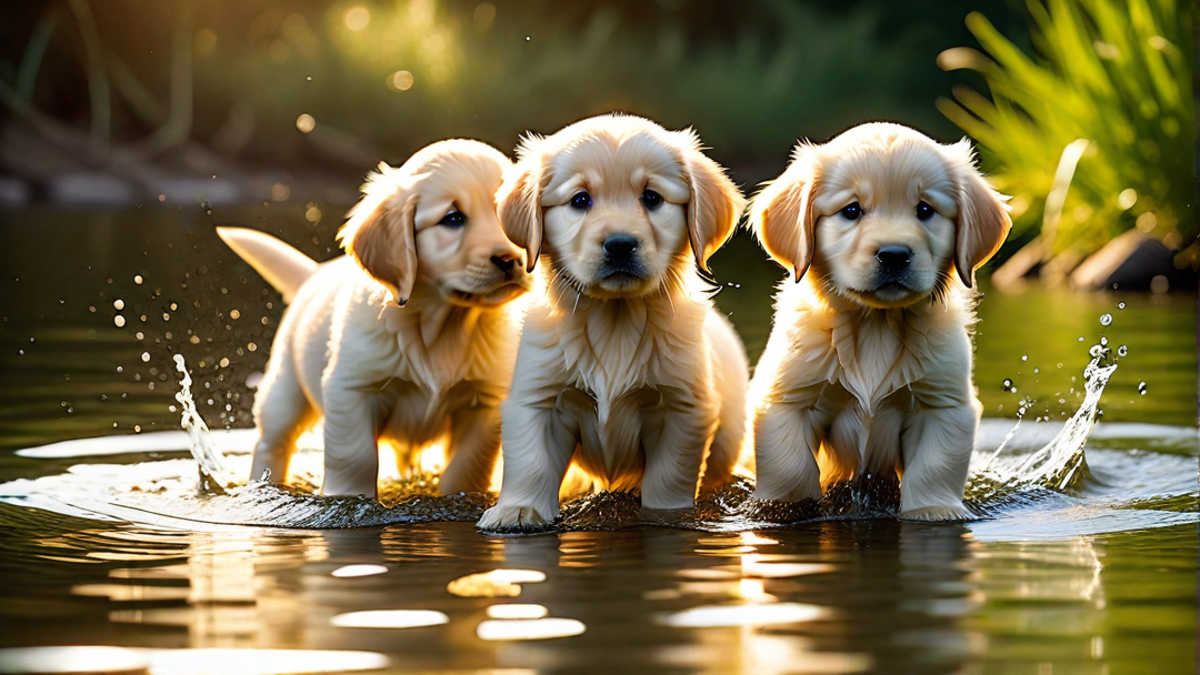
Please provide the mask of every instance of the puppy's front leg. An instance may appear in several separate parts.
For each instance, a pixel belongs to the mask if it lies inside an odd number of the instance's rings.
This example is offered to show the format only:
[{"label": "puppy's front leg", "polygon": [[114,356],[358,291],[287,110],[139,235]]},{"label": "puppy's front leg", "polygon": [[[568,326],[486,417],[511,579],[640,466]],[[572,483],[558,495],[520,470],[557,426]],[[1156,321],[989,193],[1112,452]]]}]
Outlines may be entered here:
[{"label": "puppy's front leg", "polygon": [[484,513],[476,527],[486,531],[527,531],[541,529],[553,523],[559,513],[559,489],[578,443],[578,421],[557,408],[554,400],[533,402],[521,399],[511,396],[501,404],[503,455],[503,482],[497,504]]},{"label": "puppy's front leg", "polygon": [[645,448],[645,467],[641,487],[643,507],[654,509],[685,509],[693,507],[703,459],[710,446],[717,421],[717,408],[709,402],[697,400],[690,391],[667,390],[663,392],[664,409],[661,432],[652,444],[648,443]]},{"label": "puppy's front leg", "polygon": [[963,495],[979,417],[978,403],[971,401],[953,407],[919,409],[909,414],[901,439],[901,449],[904,468],[901,483],[901,518],[929,521],[966,520],[972,517],[963,504]]},{"label": "puppy's front leg", "polygon": [[440,478],[439,489],[442,494],[451,494],[459,492],[486,492],[490,486],[491,476],[500,447],[500,413],[497,405],[480,404],[464,406],[453,412],[451,418],[450,444],[448,448],[449,461]]},{"label": "puppy's front leg", "polygon": [[346,387],[337,382],[329,381],[324,386],[325,421],[324,426],[324,462],[325,470],[322,495],[362,495],[373,497],[377,496],[378,460],[377,427],[379,401],[367,393]]},{"label": "puppy's front leg", "polygon": [[824,438],[829,416],[820,413],[816,407],[776,401],[761,408],[755,417],[754,425],[757,484],[752,498],[759,500],[779,500],[790,501],[819,500],[822,496],[819,467],[815,457]]}]

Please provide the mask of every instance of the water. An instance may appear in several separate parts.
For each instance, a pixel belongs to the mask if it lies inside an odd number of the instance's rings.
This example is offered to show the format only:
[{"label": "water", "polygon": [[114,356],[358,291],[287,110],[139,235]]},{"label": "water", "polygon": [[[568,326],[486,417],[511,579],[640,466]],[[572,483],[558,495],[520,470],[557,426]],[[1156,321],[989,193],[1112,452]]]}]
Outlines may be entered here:
[{"label": "water", "polygon": [[[1195,416],[1194,299],[1177,296],[1077,296],[1041,289],[1015,299],[989,292],[980,313],[977,378],[986,409],[969,496],[979,522],[933,526],[877,517],[895,506],[888,486],[847,486],[826,500],[820,513],[746,512],[747,483],[705,498],[694,519],[652,523],[627,496],[601,495],[568,506],[562,533],[532,537],[485,537],[471,523],[491,501],[485,494],[439,499],[426,476],[388,482],[383,503],[306,495],[320,478],[319,441],[308,437],[295,491],[249,483],[249,405],[282,307],[258,279],[223,250],[202,213],[148,211],[131,214],[26,213],[0,227],[9,260],[0,287],[5,301],[0,336],[0,503],[0,646],[117,645],[129,650],[77,654],[89,667],[179,673],[339,672],[384,667],[386,672],[586,672],[1172,673],[1195,671],[1197,474]],[[778,276],[749,241],[741,240],[714,263],[726,286],[719,297],[757,356],[770,314],[768,288]],[[254,209],[240,221],[280,232],[322,258],[336,224],[298,230],[303,204],[291,210]],[[189,451],[206,437],[182,431],[176,353],[189,364],[195,409],[212,430],[206,486]],[[68,240],[51,262],[31,254]],[[43,664],[72,654],[23,654]],[[21,654],[0,651],[0,673]],[[1093,362],[1087,347],[1109,339]]]}]

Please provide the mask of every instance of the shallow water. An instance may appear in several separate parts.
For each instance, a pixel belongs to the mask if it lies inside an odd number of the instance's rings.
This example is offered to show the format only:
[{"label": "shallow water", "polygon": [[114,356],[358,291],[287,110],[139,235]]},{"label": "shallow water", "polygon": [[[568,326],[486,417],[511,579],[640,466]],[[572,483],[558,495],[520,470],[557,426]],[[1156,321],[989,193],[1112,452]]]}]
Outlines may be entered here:
[{"label": "shallow water", "polygon": [[[960,525],[922,525],[890,518],[888,487],[846,488],[822,505],[822,513],[754,513],[743,509],[746,483],[707,498],[694,518],[664,522],[623,495],[603,495],[569,505],[561,533],[529,537],[485,537],[467,523],[490,502],[483,494],[434,499],[428,480],[393,481],[382,504],[364,500],[326,500],[245,482],[252,437],[247,427],[252,375],[261,368],[282,307],[255,275],[222,250],[202,212],[145,211],[133,214],[10,213],[0,228],[7,253],[0,363],[0,646],[115,645],[149,651],[79,654],[88,667],[178,673],[334,672],[383,667],[390,672],[596,672],[1169,673],[1195,671],[1197,459],[1195,416],[1194,299],[1180,296],[1078,296],[1036,289],[1016,298],[989,292],[980,311],[978,380],[987,416],[977,447],[971,506],[985,519]],[[756,354],[769,320],[769,286],[779,276],[744,239],[716,260],[718,279],[739,277],[718,296]],[[225,459],[218,478],[232,494],[198,496],[198,472],[180,416],[173,352],[187,357],[199,409]],[[1100,400],[1104,423],[1081,434],[1070,426],[1051,452],[1040,454],[1084,404],[1083,370],[1101,333],[1129,349]],[[298,203],[291,214],[274,207],[223,218],[281,231],[319,257],[331,242],[334,222],[303,230]],[[71,652],[0,653],[0,673],[24,655],[44,665]],[[107,433],[121,436],[15,453],[16,449]],[[314,447],[300,458],[312,482],[320,470]],[[1016,410],[1029,395],[1024,420],[1010,438]],[[57,250],[50,263],[29,253]],[[1075,450],[1086,441],[1086,464]]]}]

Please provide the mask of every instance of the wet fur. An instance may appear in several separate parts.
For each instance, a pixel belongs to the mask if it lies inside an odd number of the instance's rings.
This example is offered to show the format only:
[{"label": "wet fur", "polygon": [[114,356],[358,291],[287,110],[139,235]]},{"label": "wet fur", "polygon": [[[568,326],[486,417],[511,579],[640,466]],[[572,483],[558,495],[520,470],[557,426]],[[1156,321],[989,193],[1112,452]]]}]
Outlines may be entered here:
[{"label": "wet fur", "polygon": [[[641,492],[642,505],[658,509],[691,508],[699,486],[727,483],[743,443],[747,365],[743,346],[726,319],[716,312],[697,271],[731,235],[745,201],[720,168],[701,153],[691,132],[669,132],[641,118],[607,115],[574,124],[546,139],[530,139],[522,146],[515,176],[501,191],[501,221],[512,240],[525,247],[530,260],[541,259],[546,291],[535,297],[523,329],[512,390],[503,405],[504,477],[498,504],[483,515],[478,527],[493,531],[538,529],[552,523],[559,514],[559,486],[572,463],[586,472],[603,489]],[[604,280],[601,241],[613,232],[638,236],[642,277],[619,286]],[[595,195],[595,206],[585,214],[570,211],[567,201],[582,188]],[[666,202],[652,212],[637,201],[647,186],[662,193]]]},{"label": "wet fur", "polygon": [[[823,145],[800,145],[789,168],[753,200],[750,223],[766,250],[793,274],[779,286],[773,329],[750,386],[757,478],[756,500],[816,501],[832,483],[897,474],[901,479],[901,517],[922,520],[950,520],[970,517],[961,502],[980,411],[971,377],[974,271],[996,252],[1010,228],[1006,205],[975,170],[969,144],[940,145],[913,130],[894,124],[865,124]],[[903,287],[872,286],[881,274],[876,256],[881,245],[910,246],[912,263]],[[855,201],[862,203],[864,216],[852,222],[839,215],[842,208]],[[928,221],[917,220],[914,207],[923,199],[937,211]]]},{"label": "wet fur", "polygon": [[[439,481],[443,493],[486,490],[499,450],[499,407],[511,380],[522,302],[506,302],[530,285],[522,253],[504,236],[495,213],[494,194],[512,163],[496,150],[479,142],[455,140],[436,143],[418,152],[398,170],[384,165],[370,177],[339,236],[349,255],[323,264],[296,292],[273,343],[271,358],[254,407],[259,438],[255,448],[252,479],[270,469],[271,481],[284,482],[297,436],[324,415],[325,472],[323,494],[376,496],[380,440],[397,449],[401,468],[412,470],[423,446],[445,439],[448,461]],[[467,215],[467,225],[453,229],[437,223],[451,207]],[[490,261],[491,256],[511,256],[515,266],[507,273]]]}]

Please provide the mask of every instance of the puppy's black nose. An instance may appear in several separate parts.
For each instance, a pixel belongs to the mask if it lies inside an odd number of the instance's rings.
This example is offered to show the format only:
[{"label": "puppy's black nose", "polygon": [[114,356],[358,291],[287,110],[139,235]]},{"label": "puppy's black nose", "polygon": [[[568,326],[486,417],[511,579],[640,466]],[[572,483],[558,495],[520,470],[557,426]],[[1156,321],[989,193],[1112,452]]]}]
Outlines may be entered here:
[{"label": "puppy's black nose", "polygon": [[900,245],[888,245],[880,248],[876,254],[876,258],[884,269],[890,271],[903,271],[908,265],[912,255],[912,249],[906,246]]},{"label": "puppy's black nose", "polygon": [[502,272],[507,273],[511,271],[516,261],[516,255],[506,253],[505,254],[495,255],[491,256],[490,261]]},{"label": "puppy's black nose", "polygon": [[622,234],[619,234],[610,236],[604,240],[602,247],[607,257],[613,260],[628,260],[638,248],[638,240],[633,236]]}]

